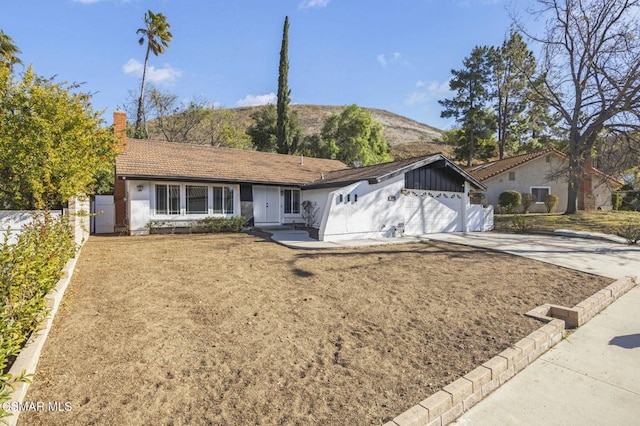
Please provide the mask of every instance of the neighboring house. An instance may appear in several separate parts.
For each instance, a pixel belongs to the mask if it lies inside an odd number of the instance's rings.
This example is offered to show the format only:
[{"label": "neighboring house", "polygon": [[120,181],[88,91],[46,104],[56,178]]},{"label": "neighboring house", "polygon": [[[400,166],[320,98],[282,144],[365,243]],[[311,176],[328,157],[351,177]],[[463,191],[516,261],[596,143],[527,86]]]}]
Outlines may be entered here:
[{"label": "neighboring house", "polygon": [[[530,193],[536,196],[537,202],[530,208],[530,212],[546,212],[544,197],[548,194],[555,194],[559,199],[554,211],[564,211],[567,206],[568,181],[562,172],[568,163],[568,156],[554,149],[546,149],[539,151],[503,159],[472,167],[466,169],[472,176],[484,184],[487,188],[485,195],[487,203],[497,208],[499,196],[504,191],[513,190],[523,193]],[[612,209],[612,192],[622,186],[620,182],[594,168],[587,164],[587,170],[580,186],[578,197],[578,209],[583,210],[597,209],[608,210]]]},{"label": "neighboring house", "polygon": [[304,224],[302,201],[314,202],[317,210],[312,226],[319,228],[319,239],[324,241],[359,238],[387,237],[401,234],[416,235],[435,232],[488,230],[493,226],[493,209],[470,204],[468,195],[471,190],[485,190],[484,186],[441,154],[358,168],[349,168],[339,161],[171,142],[129,139],[124,136],[125,115],[116,111],[114,115],[116,135],[121,139],[122,149],[116,160],[116,178],[114,194],[116,209],[116,226],[126,226],[130,234],[148,234],[150,222],[167,222],[182,226],[207,217],[243,217],[257,226],[275,226],[285,224]]}]

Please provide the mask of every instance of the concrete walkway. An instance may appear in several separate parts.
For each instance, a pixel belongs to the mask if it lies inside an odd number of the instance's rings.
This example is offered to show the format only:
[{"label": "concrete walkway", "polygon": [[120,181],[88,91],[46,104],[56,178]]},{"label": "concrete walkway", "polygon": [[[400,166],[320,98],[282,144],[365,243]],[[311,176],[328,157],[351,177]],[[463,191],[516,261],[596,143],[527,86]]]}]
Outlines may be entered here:
[{"label": "concrete walkway", "polygon": [[302,249],[318,249],[341,248],[348,248],[374,246],[382,245],[414,243],[427,241],[429,237],[425,236],[406,237],[396,238],[358,239],[332,242],[318,241],[309,237],[308,232],[303,230],[273,230],[275,231],[267,231],[272,234],[271,239],[276,242],[291,248]]}]

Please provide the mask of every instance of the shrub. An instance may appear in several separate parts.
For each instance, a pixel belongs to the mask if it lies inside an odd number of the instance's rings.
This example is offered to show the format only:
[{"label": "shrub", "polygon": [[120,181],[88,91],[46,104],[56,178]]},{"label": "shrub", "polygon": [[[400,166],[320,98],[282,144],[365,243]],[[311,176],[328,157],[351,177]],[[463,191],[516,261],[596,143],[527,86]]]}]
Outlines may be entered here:
[{"label": "shrub", "polygon": [[531,206],[537,202],[537,200],[534,194],[530,193],[523,193],[522,195],[521,202],[523,209],[523,213],[528,213]]},{"label": "shrub", "polygon": [[559,200],[558,196],[557,196],[553,194],[547,194],[544,199],[544,204],[548,213],[551,213],[557,204]]},{"label": "shrub", "polygon": [[637,244],[640,240],[640,222],[634,222],[630,220],[623,226],[617,229],[616,234],[626,239],[629,245]]},{"label": "shrub", "polygon": [[[62,269],[70,258],[74,256],[76,249],[72,232],[65,217],[53,218],[47,212],[41,217],[35,217],[31,223],[22,227],[22,231],[14,245],[8,245],[9,233],[5,234],[3,243],[0,247],[0,297],[2,304],[0,308],[0,368],[4,372],[9,368],[9,364],[20,352],[31,334],[35,331],[47,312],[45,296],[53,289],[61,277]],[[26,380],[24,376],[13,378],[8,374],[1,374],[0,379],[0,403],[9,399],[13,382]],[[0,418],[7,414],[0,406]]]},{"label": "shrub", "polygon": [[306,200],[301,203],[302,209],[302,216],[305,221],[306,227],[312,227],[316,221],[318,210],[316,202],[308,201],[310,200]]},{"label": "shrub", "polygon": [[226,218],[210,217],[199,221],[199,225],[203,227],[205,231],[210,233],[227,232],[241,232],[246,222],[245,218],[240,217]]},{"label": "shrub", "polygon": [[622,196],[618,193],[614,192],[612,194],[612,209],[615,210],[620,210],[623,200]]},{"label": "shrub", "polygon": [[520,233],[525,233],[529,231],[532,227],[531,221],[530,223],[525,216],[521,215],[515,215],[512,219],[512,226],[515,232]]},{"label": "shrub", "polygon": [[512,190],[508,190],[503,192],[499,195],[499,199],[498,204],[501,208],[502,212],[507,214],[512,213],[514,209],[520,205],[522,196],[519,192]]}]

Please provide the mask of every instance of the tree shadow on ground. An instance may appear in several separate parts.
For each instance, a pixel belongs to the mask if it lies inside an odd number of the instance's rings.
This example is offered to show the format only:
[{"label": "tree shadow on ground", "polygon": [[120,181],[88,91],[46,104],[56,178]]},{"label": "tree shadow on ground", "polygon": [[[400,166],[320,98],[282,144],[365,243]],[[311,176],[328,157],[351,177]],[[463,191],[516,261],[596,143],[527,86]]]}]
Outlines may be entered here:
[{"label": "tree shadow on ground", "polygon": [[640,348],[640,333],[637,334],[634,334],[621,336],[617,336],[610,340],[609,345],[613,345],[628,349]]}]

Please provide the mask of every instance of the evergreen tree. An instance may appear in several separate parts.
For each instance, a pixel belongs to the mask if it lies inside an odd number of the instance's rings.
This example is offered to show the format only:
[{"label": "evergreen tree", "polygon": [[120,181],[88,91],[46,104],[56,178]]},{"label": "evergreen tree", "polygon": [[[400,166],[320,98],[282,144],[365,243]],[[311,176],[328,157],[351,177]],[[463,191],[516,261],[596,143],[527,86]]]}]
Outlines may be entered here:
[{"label": "evergreen tree", "polygon": [[288,55],[288,35],[289,21],[287,16],[284,23],[283,34],[280,56],[278,85],[277,102],[276,144],[278,153],[289,154],[295,152],[294,139],[291,131],[289,106],[290,102],[290,95],[291,91],[288,87],[288,72],[289,68]]},{"label": "evergreen tree", "polygon": [[536,71],[536,63],[535,58],[518,32],[511,31],[509,39],[505,41],[501,47],[492,51],[492,62],[495,102],[495,107],[497,118],[497,123],[499,158],[504,158],[506,150],[514,152],[517,148],[517,143],[525,133],[528,123],[524,114],[530,104],[528,95],[529,83]]},{"label": "evergreen tree", "polygon": [[476,46],[469,57],[465,58],[463,62],[464,69],[458,70],[452,70],[453,77],[450,81],[450,89],[456,93],[455,98],[438,101],[445,108],[441,113],[442,118],[454,117],[464,130],[468,140],[468,147],[467,166],[471,166],[475,157],[475,150],[478,138],[487,130],[483,126],[495,127],[487,118],[485,108],[491,98],[490,84],[491,80],[491,63],[490,58],[493,53],[493,49],[486,46]]}]

